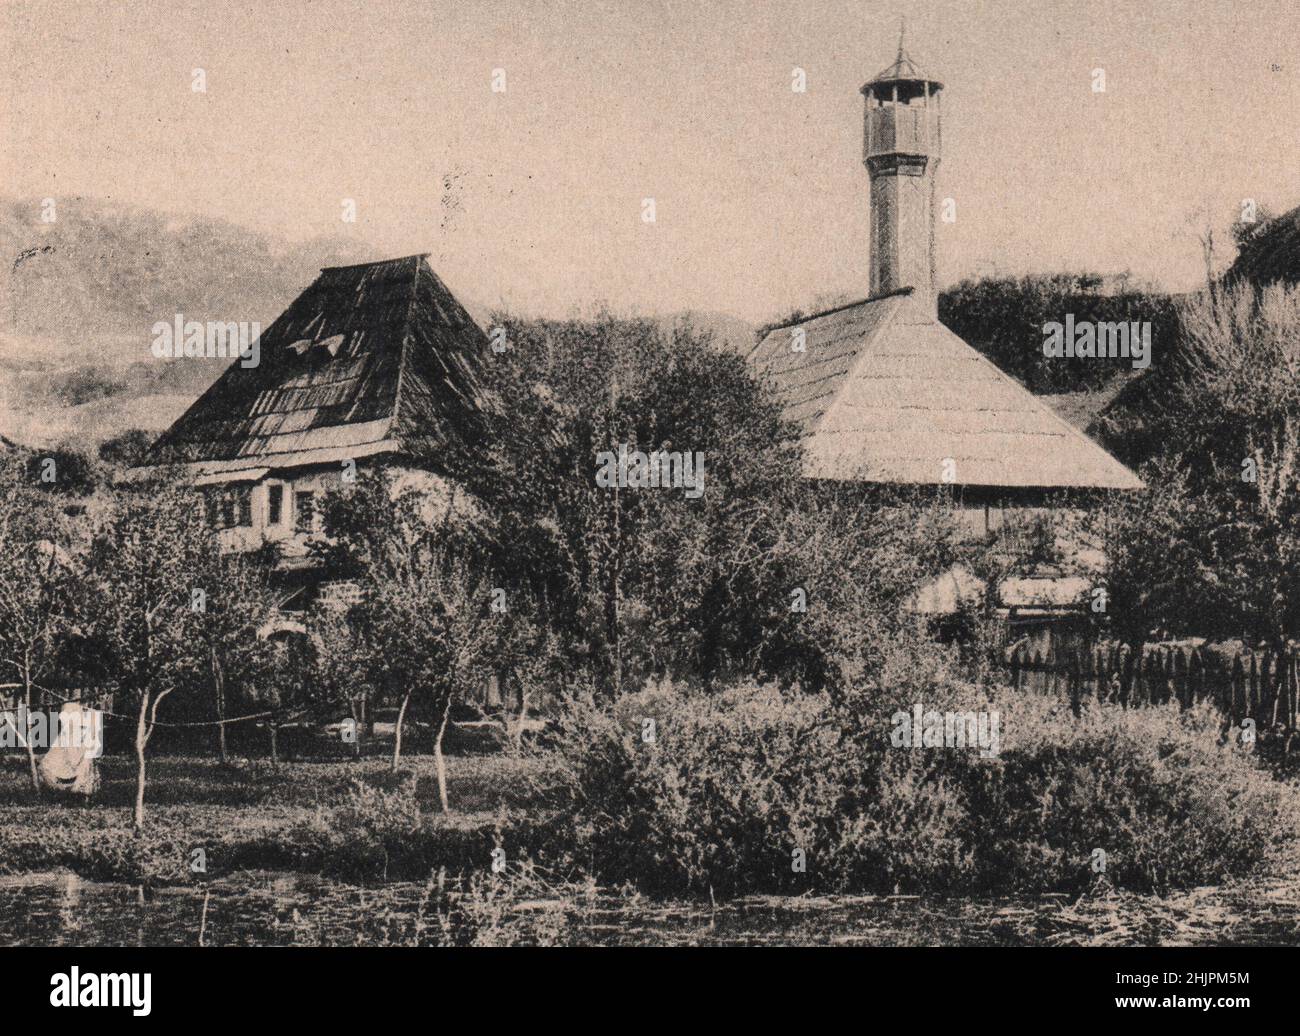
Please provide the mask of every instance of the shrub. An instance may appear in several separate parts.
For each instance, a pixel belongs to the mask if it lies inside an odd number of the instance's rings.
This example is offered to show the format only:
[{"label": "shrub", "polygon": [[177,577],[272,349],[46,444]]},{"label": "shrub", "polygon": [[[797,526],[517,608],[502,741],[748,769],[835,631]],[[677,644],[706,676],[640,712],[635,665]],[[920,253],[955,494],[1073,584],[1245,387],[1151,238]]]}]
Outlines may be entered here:
[{"label": "shrub", "polygon": [[319,806],[311,819],[298,823],[289,833],[289,840],[304,854],[317,860],[324,871],[347,877],[388,877],[392,856],[407,853],[416,841],[421,829],[420,811],[415,792],[415,774],[407,772],[387,775],[376,781],[353,778],[345,789],[339,806]]},{"label": "shrub", "polygon": [[[860,688],[838,704],[823,695],[794,695],[769,687],[739,686],[710,698],[665,686],[623,698],[610,714],[578,703],[563,722],[558,746],[563,775],[560,826],[572,849],[573,865],[609,882],[632,881],[653,894],[713,891],[717,895],[810,891],[1001,893],[1082,889],[1095,880],[1104,850],[1104,874],[1113,884],[1145,891],[1218,882],[1262,868],[1294,845],[1299,814],[1295,790],[1271,780],[1239,749],[1220,743],[1218,719],[1207,708],[1181,713],[1175,707],[1127,711],[1114,706],[1088,706],[1077,719],[1064,701],[1000,688],[985,690],[956,681],[942,660],[922,659],[888,685]],[[991,759],[970,748],[894,748],[891,717],[919,702],[928,710],[997,712],[1001,751]],[[806,872],[793,866],[801,849]]]},{"label": "shrub", "polygon": [[206,842],[194,829],[181,824],[162,823],[139,835],[122,822],[122,814],[96,813],[74,808],[53,808],[36,817],[29,811],[22,812],[22,821],[0,824],[0,873],[40,872],[66,867],[90,878],[154,885],[191,883],[196,877],[189,869],[191,849]]},{"label": "shrub", "polygon": [[1066,705],[1054,699],[1033,696],[1007,701],[1011,717],[1000,765],[967,784],[967,805],[982,827],[971,833],[987,887],[1000,874],[1018,889],[1071,887],[1092,876],[1090,862],[1101,849],[1106,879],[1118,886],[1145,891],[1219,883],[1248,873],[1282,854],[1294,842],[1297,819],[1295,789],[1273,781],[1240,748],[1221,743],[1222,718],[1208,702],[1182,713],[1177,705],[1128,710],[1113,706],[1091,707],[1076,720]]}]

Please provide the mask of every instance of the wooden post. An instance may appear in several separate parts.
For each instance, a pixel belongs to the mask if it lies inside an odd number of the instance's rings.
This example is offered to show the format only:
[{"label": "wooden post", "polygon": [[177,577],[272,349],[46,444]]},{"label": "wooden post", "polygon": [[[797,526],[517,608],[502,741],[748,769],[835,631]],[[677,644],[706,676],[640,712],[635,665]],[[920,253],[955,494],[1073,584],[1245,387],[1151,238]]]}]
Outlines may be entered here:
[{"label": "wooden post", "polygon": [[1246,692],[1244,715],[1254,719],[1258,710],[1259,694],[1259,675],[1257,657],[1252,649]]},{"label": "wooden post", "polygon": [[1072,713],[1077,717],[1081,714],[1081,683],[1082,679],[1081,662],[1076,652],[1072,651],[1067,661],[1067,681]]}]

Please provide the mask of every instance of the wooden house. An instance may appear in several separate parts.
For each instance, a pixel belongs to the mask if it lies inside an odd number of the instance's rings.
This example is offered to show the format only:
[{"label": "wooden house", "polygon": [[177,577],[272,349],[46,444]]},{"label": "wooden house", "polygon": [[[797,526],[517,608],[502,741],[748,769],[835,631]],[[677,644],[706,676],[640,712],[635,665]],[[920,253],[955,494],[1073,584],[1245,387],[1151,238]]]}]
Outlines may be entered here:
[{"label": "wooden house", "polygon": [[[425,254],[324,270],[261,335],[258,364],[246,367],[237,359],[156,442],[147,457],[147,466],[181,468],[206,495],[225,548],[250,551],[270,542],[279,546],[283,570],[307,569],[306,542],[320,531],[317,504],[323,493],[353,479],[365,466],[383,464],[399,470],[399,485],[416,485],[435,497],[449,492],[446,458],[450,451],[473,451],[484,437],[482,364],[489,348],[487,337],[427,263]],[[310,571],[300,582],[309,587],[329,574]]]}]

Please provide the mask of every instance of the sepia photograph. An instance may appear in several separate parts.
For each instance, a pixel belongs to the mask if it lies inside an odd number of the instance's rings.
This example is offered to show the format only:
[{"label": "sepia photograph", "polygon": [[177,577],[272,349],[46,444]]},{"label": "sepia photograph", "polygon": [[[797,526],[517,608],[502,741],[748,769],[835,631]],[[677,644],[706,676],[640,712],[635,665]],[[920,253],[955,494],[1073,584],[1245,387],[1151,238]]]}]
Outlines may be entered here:
[{"label": "sepia photograph", "polygon": [[123,1017],[187,1018],[211,960],[222,983],[398,984],[394,1003],[417,1002],[433,948],[442,985],[491,965],[494,986],[588,967],[616,982],[628,950],[656,949],[650,974],[745,947],[751,982],[802,983],[772,951],[801,949],[811,995],[825,957],[911,999],[938,978],[954,992],[1006,978],[1049,1009],[1226,1011],[1283,1002],[1300,927],[1300,9],[1287,0],[0,0],[0,948],[0,962],[30,970],[24,1008],[101,1007]]}]

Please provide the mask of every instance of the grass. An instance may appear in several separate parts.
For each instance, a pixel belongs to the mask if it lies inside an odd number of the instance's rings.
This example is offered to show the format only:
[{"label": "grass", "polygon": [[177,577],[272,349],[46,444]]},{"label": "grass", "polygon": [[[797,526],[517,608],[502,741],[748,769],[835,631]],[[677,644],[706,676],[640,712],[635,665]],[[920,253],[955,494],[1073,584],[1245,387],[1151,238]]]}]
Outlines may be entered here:
[{"label": "grass", "polygon": [[[130,829],[135,774],[130,757],[110,756],[100,760],[102,786],[94,806],[54,799],[33,802],[23,758],[0,757],[0,876],[0,909],[29,909],[31,896],[57,896],[57,882],[21,877],[61,870],[99,881],[141,884],[157,889],[145,903],[116,884],[87,887],[75,930],[52,934],[42,927],[36,937],[112,944],[141,926],[152,945],[193,945],[205,916],[208,945],[243,943],[351,944],[894,945],[1156,945],[1294,942],[1300,935],[1300,885],[1285,876],[1161,897],[1100,889],[1082,896],[1031,896],[1014,899],[920,896],[752,896],[714,904],[706,900],[650,900],[628,891],[532,881],[518,844],[520,816],[540,817],[551,774],[544,761],[470,754],[448,757],[451,816],[440,814],[431,758],[411,756],[396,777],[385,759],[222,766],[211,758],[160,756],[150,762],[148,830],[140,839]],[[472,874],[455,892],[432,895],[430,873]],[[491,850],[502,843],[508,848],[508,874],[491,874]],[[194,849],[204,850],[206,871],[190,870]]]},{"label": "grass", "polygon": [[[146,882],[157,885],[195,883],[243,870],[272,868],[365,880],[425,876],[435,867],[456,871],[481,866],[500,837],[503,818],[518,817],[545,785],[546,767],[534,760],[495,756],[454,756],[448,758],[449,815],[440,813],[433,764],[429,757],[409,756],[400,775],[391,774],[387,759],[270,764],[241,762],[227,767],[210,758],[161,756],[150,761],[145,835],[137,838],[130,825],[135,786],[134,760],[120,755],[100,759],[101,787],[92,805],[52,796],[34,801],[23,759],[13,755],[0,760],[0,875],[66,869],[88,878]],[[398,797],[406,805],[408,822],[392,831],[348,824],[359,789],[370,789],[385,802]],[[388,840],[401,849],[396,865],[368,853]]]}]

